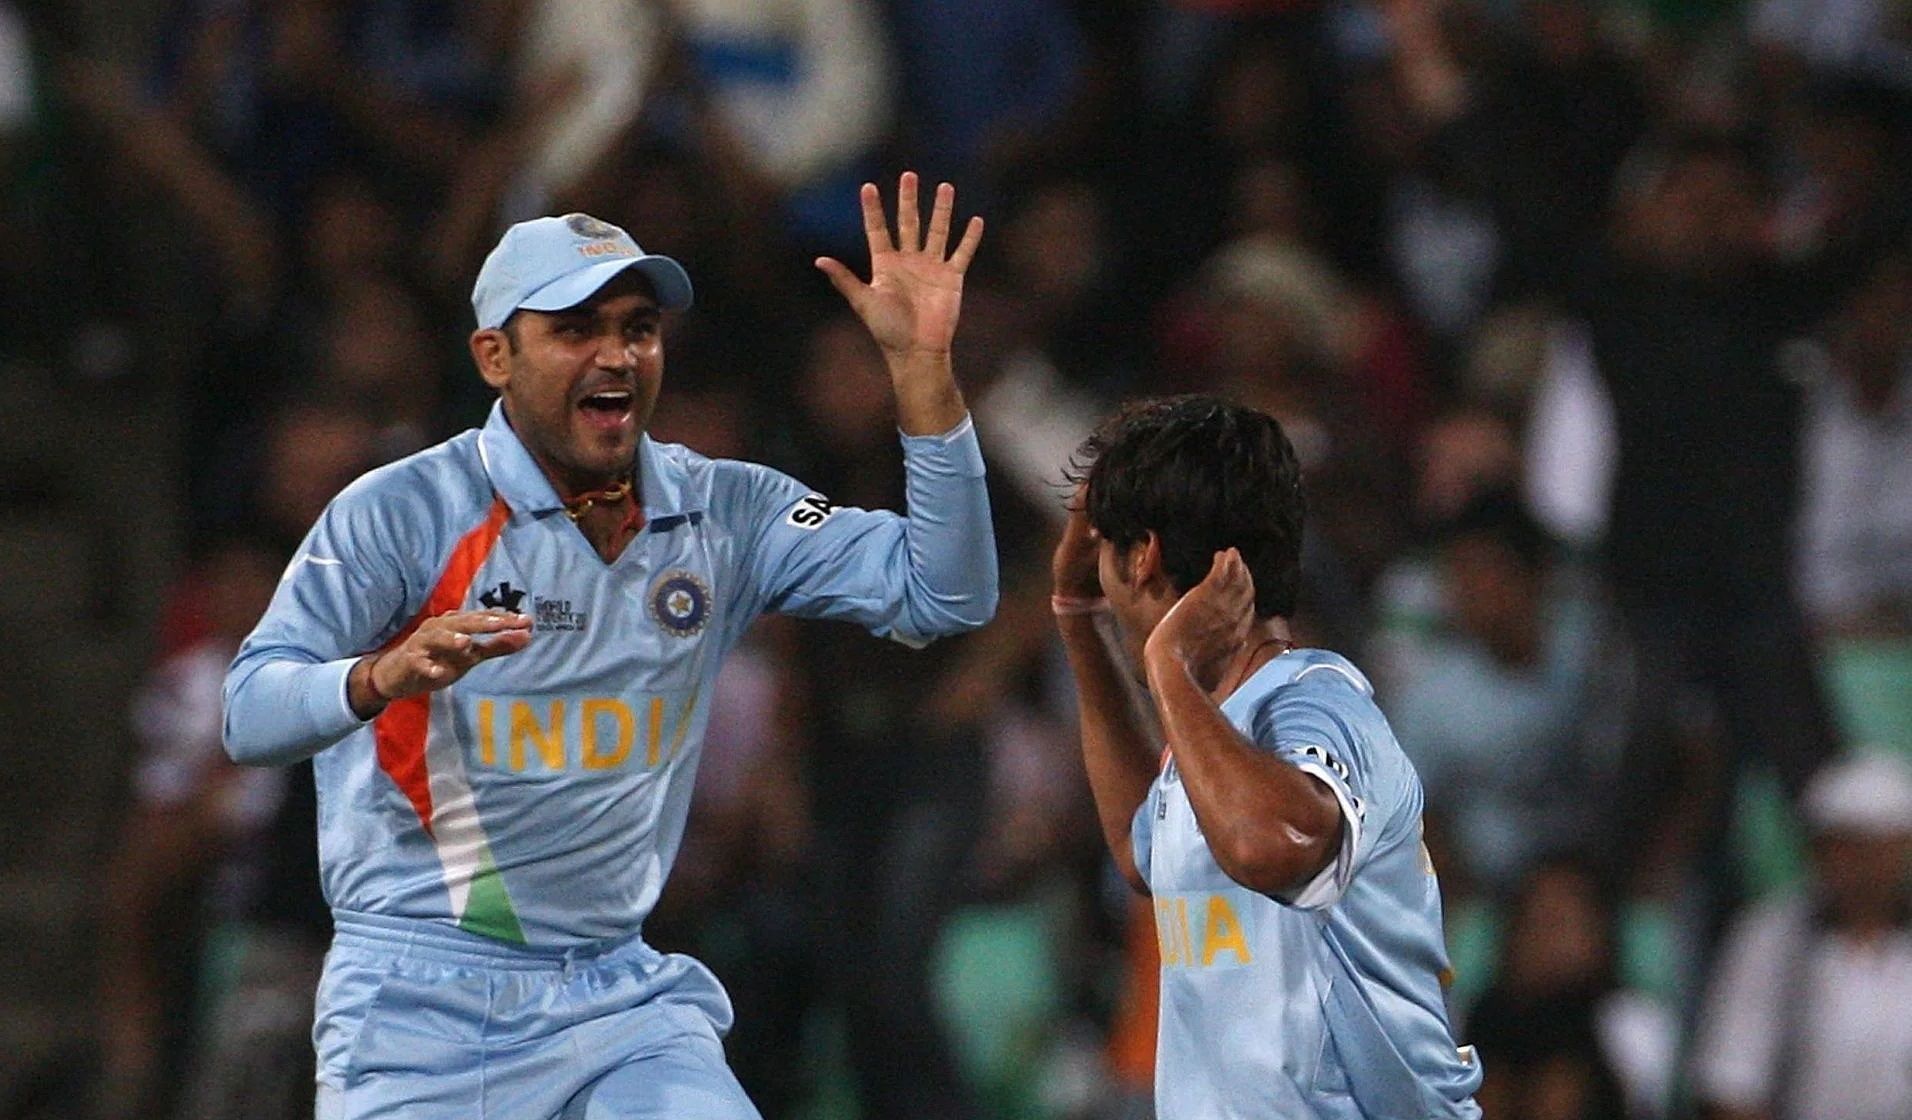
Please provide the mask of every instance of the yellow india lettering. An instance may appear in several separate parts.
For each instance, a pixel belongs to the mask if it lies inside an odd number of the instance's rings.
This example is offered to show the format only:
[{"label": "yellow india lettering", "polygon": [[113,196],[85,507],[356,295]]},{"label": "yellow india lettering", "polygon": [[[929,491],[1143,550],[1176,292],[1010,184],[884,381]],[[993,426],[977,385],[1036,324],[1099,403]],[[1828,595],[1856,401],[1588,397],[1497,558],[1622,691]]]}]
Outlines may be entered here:
[{"label": "yellow india lettering", "polygon": [[477,727],[479,739],[479,757],[481,765],[489,767],[495,765],[496,746],[495,742],[494,703],[489,699],[481,699],[477,706]]},{"label": "yellow india lettering", "polygon": [[513,771],[523,771],[526,763],[525,741],[528,737],[534,742],[545,766],[557,771],[564,768],[566,753],[563,730],[564,701],[554,699],[550,704],[550,719],[548,727],[540,723],[530,705],[523,701],[513,701],[511,708],[509,754],[509,765]]},{"label": "yellow india lettering", "polygon": [[662,740],[662,731],[665,703],[663,697],[653,697],[649,703],[647,717],[648,728],[647,751],[647,766],[654,769],[659,763]]},{"label": "yellow india lettering", "polygon": [[1154,906],[1158,936],[1158,947],[1162,964],[1166,966],[1175,966],[1181,963],[1178,940],[1174,930],[1172,900],[1158,897],[1154,902]]},{"label": "yellow india lettering", "polygon": [[[608,769],[623,763],[630,753],[635,739],[635,721],[633,712],[621,700],[593,698],[584,701],[582,707],[582,765],[584,769]],[[615,721],[615,745],[607,751],[600,752],[598,736],[600,717],[609,716]]]},{"label": "yellow india lettering", "polygon": [[1212,964],[1216,955],[1225,950],[1234,952],[1239,962],[1245,965],[1253,962],[1241,922],[1224,896],[1212,895],[1208,898],[1201,956],[1201,964],[1206,967]]}]

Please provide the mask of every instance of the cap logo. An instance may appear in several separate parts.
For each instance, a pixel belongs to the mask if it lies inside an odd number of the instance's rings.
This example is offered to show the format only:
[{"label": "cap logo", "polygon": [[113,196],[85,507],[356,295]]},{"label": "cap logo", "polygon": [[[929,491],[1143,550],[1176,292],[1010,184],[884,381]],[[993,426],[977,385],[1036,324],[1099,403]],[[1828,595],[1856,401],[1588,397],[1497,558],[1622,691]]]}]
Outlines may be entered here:
[{"label": "cap logo", "polygon": [[600,241],[587,243],[578,246],[579,253],[587,258],[625,256],[636,256],[637,254],[633,249],[614,241]]},{"label": "cap logo", "polygon": [[622,231],[608,223],[582,213],[573,213],[566,216],[564,220],[571,231],[581,237],[605,240],[619,237]]}]

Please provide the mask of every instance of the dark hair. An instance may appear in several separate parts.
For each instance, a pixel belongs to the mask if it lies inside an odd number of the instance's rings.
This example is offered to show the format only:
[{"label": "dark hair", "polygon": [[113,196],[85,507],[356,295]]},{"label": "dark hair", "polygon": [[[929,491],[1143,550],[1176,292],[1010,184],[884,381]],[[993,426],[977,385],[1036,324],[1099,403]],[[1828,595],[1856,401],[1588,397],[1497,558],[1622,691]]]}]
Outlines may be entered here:
[{"label": "dark hair", "polygon": [[1254,580],[1258,617],[1293,615],[1297,606],[1304,511],[1298,458],[1278,422],[1267,414],[1214,397],[1194,395],[1140,400],[1129,404],[1104,421],[1078,449],[1070,481],[1086,481],[1086,516],[1097,533],[1125,551],[1154,532],[1160,540],[1164,571],[1178,592],[1187,592],[1209,573],[1215,552],[1237,547]]},{"label": "dark hair", "polygon": [[1438,532],[1439,543],[1444,547],[1462,539],[1483,538],[1503,547],[1525,571],[1532,573],[1543,571],[1557,558],[1558,544],[1531,514],[1515,492],[1497,488],[1478,495],[1466,504],[1461,511],[1441,526]]}]

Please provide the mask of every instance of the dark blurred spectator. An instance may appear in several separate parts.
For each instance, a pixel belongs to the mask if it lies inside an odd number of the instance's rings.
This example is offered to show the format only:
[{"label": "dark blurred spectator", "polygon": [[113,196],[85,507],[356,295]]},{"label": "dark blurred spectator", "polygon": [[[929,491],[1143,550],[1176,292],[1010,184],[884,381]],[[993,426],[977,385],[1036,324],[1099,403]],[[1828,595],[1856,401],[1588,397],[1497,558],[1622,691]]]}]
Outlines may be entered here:
[{"label": "dark blurred spectator", "polygon": [[196,1120],[310,1114],[312,1058],[307,1038],[312,994],[327,927],[317,879],[316,848],[299,826],[313,827],[309,770],[243,770],[227,760],[222,743],[221,689],[226,666],[276,588],[284,556],[265,543],[229,537],[210,549],[196,569],[207,607],[208,634],[157,664],[136,698],[131,726],[143,749],[132,779],[134,806],[107,874],[100,986],[104,1114],[113,1117],[159,1117],[177,1105]]},{"label": "dark blurred spectator", "polygon": [[455,378],[466,383],[476,382],[462,351],[455,366],[439,348],[424,307],[400,282],[369,275],[329,306],[316,334],[311,392],[346,403],[375,427],[373,459],[381,463],[408,455],[479,419],[483,408],[471,408],[467,417],[449,416],[446,384]]},{"label": "dark blurred spectator", "polygon": [[1614,913],[1592,871],[1572,860],[1549,859],[1533,866],[1512,907],[1501,973],[1468,1020],[1467,1032],[1483,1056],[1485,1077],[1478,1099],[1487,1120],[1622,1120],[1659,1116],[1667,1103],[1675,1041],[1671,1016],[1651,1001],[1621,986],[1617,976]]},{"label": "dark blurred spectator", "polygon": [[337,162],[354,158],[369,160],[407,188],[414,214],[425,212],[459,153],[473,142],[486,107],[493,62],[464,14],[476,5],[458,0],[297,0],[291,3],[191,0],[172,7],[161,33],[151,98],[128,72],[99,61],[72,65],[66,87],[76,103],[125,155],[125,164],[188,218],[214,258],[210,264],[229,307],[255,317],[272,308],[293,270],[288,252],[318,185]]},{"label": "dark blurred spectator", "polygon": [[1209,66],[1200,70],[1199,95],[1186,113],[1156,121],[1133,111],[1113,127],[1133,131],[1134,142],[1155,156],[1111,170],[1123,193],[1118,212],[1138,253],[1140,288],[1153,295],[1181,280],[1235,233],[1237,177],[1251,167],[1276,159],[1295,168],[1304,182],[1342,187],[1314,194],[1322,212],[1315,247],[1337,258],[1354,251],[1343,242],[1358,239],[1363,223],[1349,219],[1348,211],[1362,201],[1360,190],[1345,189],[1364,164],[1348,150],[1348,130],[1341,128],[1320,61],[1319,28],[1309,9],[1298,5],[1287,18],[1245,22],[1217,41]]},{"label": "dark blurred spectator", "polygon": [[432,217],[426,255],[429,275],[447,296],[463,294],[464,280],[478,264],[497,230],[514,221],[575,208],[565,200],[608,158],[637,119],[653,86],[667,68],[666,6],[635,0],[467,0],[466,34],[486,47],[495,104],[480,133],[445,162],[449,182]]},{"label": "dark blurred spectator", "polygon": [[1451,599],[1433,550],[1436,533],[1485,496],[1510,491],[1519,484],[1519,447],[1510,423],[1495,412],[1477,407],[1461,407],[1434,421],[1425,432],[1415,460],[1406,529],[1421,546],[1393,559],[1372,587],[1371,629],[1366,662],[1385,695],[1397,695],[1400,685],[1425,673],[1435,659],[1435,649],[1451,629]]},{"label": "dark blurred spectator", "polygon": [[861,244],[860,221],[853,207],[843,205],[861,179],[874,177],[874,157],[893,115],[893,62],[875,6],[845,0],[679,0],[669,6],[668,50],[679,54],[668,63],[667,89],[678,96],[669,108],[676,120],[656,122],[672,139],[696,145],[741,192],[781,211],[788,236],[801,250],[836,251]]},{"label": "dark blurred spectator", "polygon": [[1127,281],[1120,242],[1104,200],[1088,177],[1044,172],[1023,180],[1013,188],[1014,201],[1000,221],[1000,248],[990,256],[988,278],[977,286],[961,354],[966,384],[992,464],[1029,505],[1059,517],[1061,507],[1055,482],[1106,398],[1134,384],[1142,372],[1146,309]]},{"label": "dark blurred spectator", "polygon": [[1502,416],[1483,408],[1462,408],[1446,415],[1428,427],[1421,442],[1413,493],[1413,512],[1418,522],[1427,527],[1447,524],[1477,502],[1482,495],[1513,490],[1520,476],[1520,444]]},{"label": "dark blurred spectator", "polygon": [[1772,235],[1778,254],[1790,259],[1808,259],[1839,239],[1856,243],[1888,243],[1904,230],[1904,212],[1912,195],[1912,54],[1907,55],[1908,87],[1900,91],[1862,82],[1825,82],[1775,109],[1775,125],[1792,155],[1781,179]]},{"label": "dark blurred spectator", "polygon": [[1912,744],[1912,630],[1912,262],[1904,250],[1886,257],[1798,360],[1810,373],[1804,436],[1804,488],[1799,529],[1799,581],[1804,604],[1821,640],[1828,689],[1848,740]]},{"label": "dark blurred spectator", "polygon": [[901,67],[899,98],[908,133],[899,139],[907,164],[918,169],[929,182],[945,179],[983,187],[975,199],[985,212],[999,212],[989,188],[1029,160],[1055,156],[1056,129],[1075,97],[1085,45],[1069,6],[1061,0],[943,0],[922,4],[906,1],[888,4]]},{"label": "dark blurred spectator", "polygon": [[[949,727],[922,717],[921,705],[966,641],[940,642],[907,659],[898,659],[885,642],[847,625],[823,624],[805,632],[801,655],[790,658],[816,825],[814,922],[818,971],[827,1003],[841,1009],[848,1064],[860,1116],[908,1116],[934,1120],[973,1116],[976,1109],[932,1000],[932,964],[938,936],[953,909],[980,826],[987,771],[980,730],[973,726]],[[834,501],[866,508],[902,508],[902,482],[892,409],[871,403],[886,400],[886,371],[874,346],[849,318],[834,318],[817,326],[796,389],[809,443],[799,474]]]},{"label": "dark blurred spectator", "polygon": [[1163,369],[1180,380],[1170,387],[1219,392],[1278,417],[1297,451],[1309,489],[1310,540],[1302,562],[1310,589],[1302,608],[1321,627],[1312,635],[1358,649],[1360,621],[1347,597],[1332,594],[1330,579],[1341,579],[1355,596],[1364,596],[1402,544],[1398,481],[1407,460],[1410,435],[1423,421],[1421,371],[1403,325],[1383,301],[1357,290],[1320,255],[1299,244],[1245,237],[1223,247],[1203,267],[1196,286],[1164,334]]},{"label": "dark blurred spectator", "polygon": [[1747,6],[1747,36],[1756,51],[1767,81],[1782,88],[1801,81],[1809,71],[1840,71],[1890,80],[1912,89],[1912,25],[1908,25],[1903,9],[1885,0],[1760,0]]},{"label": "dark blurred spectator", "polygon": [[1709,988],[1692,1057],[1694,1095],[1719,1120],[1791,1117],[1801,1120],[1885,1120],[1912,1114],[1912,948],[1912,773],[1901,754],[1852,755],[1819,771],[1802,800],[1802,813],[1812,833],[1812,876],[1807,890],[1760,904],[1739,919],[1725,944]]},{"label": "dark blurred spectator", "polygon": [[330,499],[351,480],[378,463],[378,426],[358,411],[321,399],[292,401],[250,428],[221,451],[217,470],[195,502],[194,520],[199,530],[210,532],[251,525],[290,556]]},{"label": "dark blurred spectator", "polygon": [[[1690,691],[1715,702],[1730,776],[1763,762],[1793,797],[1836,742],[1794,593],[1791,549],[1798,474],[1801,394],[1781,360],[1785,344],[1810,326],[1840,290],[1840,280],[1812,268],[1779,266],[1762,244],[1771,199],[1757,154],[1739,139],[1704,133],[1670,137],[1640,152],[1623,189],[1611,255],[1587,267],[1579,308],[1590,328],[1593,355],[1613,402],[1618,445],[1607,546],[1611,577],[1639,659],[1643,714],[1665,726]],[[1625,770],[1636,787],[1621,796],[1629,814],[1656,815],[1654,793],[1668,785],[1656,768],[1676,755],[1650,727]],[[1718,902],[1734,888],[1724,867],[1708,873],[1701,888]],[[1717,797],[1719,820],[1704,834],[1717,842],[1729,798]]]},{"label": "dark blurred spectator", "polygon": [[1570,852],[1592,862],[1601,856],[1622,738],[1627,726],[1627,664],[1613,626],[1586,574],[1560,562],[1554,544],[1508,492],[1479,497],[1440,530],[1439,588],[1446,627],[1425,639],[1418,655],[1392,687],[1388,714],[1425,785],[1429,813],[1440,817],[1463,875],[1493,895],[1506,898],[1545,854]]},{"label": "dark blurred spectator", "polygon": [[1557,288],[1563,250],[1569,252],[1603,227],[1614,172],[1646,127],[1646,105],[1636,69],[1599,36],[1595,6],[1579,0],[1530,0],[1515,7],[1512,25],[1496,29],[1466,7],[1433,0],[1392,0],[1385,4],[1398,82],[1410,110],[1428,130],[1437,181],[1459,181],[1483,203],[1494,222],[1503,294],[1524,295]]}]

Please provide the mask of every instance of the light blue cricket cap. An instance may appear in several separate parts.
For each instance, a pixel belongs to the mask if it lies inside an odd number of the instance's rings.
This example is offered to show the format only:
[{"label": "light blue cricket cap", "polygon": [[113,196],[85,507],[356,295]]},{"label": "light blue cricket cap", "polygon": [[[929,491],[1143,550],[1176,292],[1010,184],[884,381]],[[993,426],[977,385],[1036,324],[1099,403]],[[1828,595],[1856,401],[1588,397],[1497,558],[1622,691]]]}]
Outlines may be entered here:
[{"label": "light blue cricket cap", "polygon": [[633,268],[649,279],[662,310],[681,310],[692,305],[693,291],[687,272],[671,257],[644,253],[631,236],[619,227],[581,213],[523,221],[509,228],[482,264],[471,295],[479,329],[498,328],[517,310],[559,311],[582,303],[611,279]]}]

